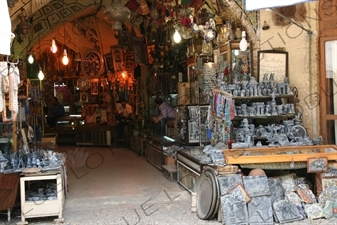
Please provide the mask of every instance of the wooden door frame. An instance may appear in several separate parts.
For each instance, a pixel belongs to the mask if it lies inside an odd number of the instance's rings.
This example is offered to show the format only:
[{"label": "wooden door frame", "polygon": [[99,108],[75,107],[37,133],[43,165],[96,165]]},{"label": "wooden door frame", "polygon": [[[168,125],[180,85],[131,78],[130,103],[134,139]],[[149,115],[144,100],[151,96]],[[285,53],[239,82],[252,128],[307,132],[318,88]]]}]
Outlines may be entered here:
[{"label": "wooden door frame", "polygon": [[320,60],[319,64],[320,76],[320,87],[319,91],[320,99],[320,128],[324,143],[328,143],[327,130],[327,121],[336,120],[337,120],[337,113],[336,115],[328,113],[327,108],[327,104],[330,100],[328,97],[326,87],[327,89],[326,74],[326,67],[325,46],[325,42],[335,40],[337,40],[337,36],[326,36],[324,37],[320,37],[319,40],[319,46]]}]

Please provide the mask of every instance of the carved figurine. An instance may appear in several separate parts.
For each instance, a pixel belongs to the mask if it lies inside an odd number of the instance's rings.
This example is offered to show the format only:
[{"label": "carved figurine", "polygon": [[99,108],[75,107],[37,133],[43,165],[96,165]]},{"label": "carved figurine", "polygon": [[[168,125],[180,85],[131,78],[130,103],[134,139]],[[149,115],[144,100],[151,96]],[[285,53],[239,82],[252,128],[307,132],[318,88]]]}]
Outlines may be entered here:
[{"label": "carved figurine", "polygon": [[264,113],[266,116],[270,116],[271,114],[271,103],[268,104],[268,102],[265,106],[265,111]]},{"label": "carved figurine", "polygon": [[277,114],[280,115],[284,114],[283,107],[283,105],[277,105]]},{"label": "carved figurine", "polygon": [[262,96],[261,83],[257,86],[257,96]]},{"label": "carved figurine", "polygon": [[289,77],[285,77],[284,79],[285,89],[286,94],[292,95],[293,93],[291,90],[290,84],[288,78]]},{"label": "carved figurine", "polygon": [[247,105],[245,104],[241,104],[241,110],[242,116],[248,116]]}]

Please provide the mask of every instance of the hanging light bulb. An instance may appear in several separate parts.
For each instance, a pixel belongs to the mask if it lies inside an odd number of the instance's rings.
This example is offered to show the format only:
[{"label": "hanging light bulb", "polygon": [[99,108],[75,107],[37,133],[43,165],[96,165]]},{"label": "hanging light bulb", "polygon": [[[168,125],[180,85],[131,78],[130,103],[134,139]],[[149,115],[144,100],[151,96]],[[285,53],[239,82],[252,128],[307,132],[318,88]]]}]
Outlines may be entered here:
[{"label": "hanging light bulb", "polygon": [[44,74],[41,69],[41,67],[38,74],[38,76],[39,80],[43,80],[44,78]]},{"label": "hanging light bulb", "polygon": [[69,61],[67,54],[67,50],[65,48],[64,51],[62,61],[63,64],[66,65],[70,62]]},{"label": "hanging light bulb", "polygon": [[246,51],[248,46],[248,44],[246,40],[246,35],[245,31],[242,31],[242,38],[239,45],[241,51]]},{"label": "hanging light bulb", "polygon": [[31,64],[33,64],[34,60],[34,58],[31,52],[28,58],[28,62]]},{"label": "hanging light bulb", "polygon": [[180,42],[182,38],[179,32],[178,33],[178,29],[175,29],[175,32],[173,36],[173,39],[175,43],[180,43]]},{"label": "hanging light bulb", "polygon": [[56,53],[57,51],[57,47],[55,39],[53,37],[52,42],[51,49],[52,53]]}]

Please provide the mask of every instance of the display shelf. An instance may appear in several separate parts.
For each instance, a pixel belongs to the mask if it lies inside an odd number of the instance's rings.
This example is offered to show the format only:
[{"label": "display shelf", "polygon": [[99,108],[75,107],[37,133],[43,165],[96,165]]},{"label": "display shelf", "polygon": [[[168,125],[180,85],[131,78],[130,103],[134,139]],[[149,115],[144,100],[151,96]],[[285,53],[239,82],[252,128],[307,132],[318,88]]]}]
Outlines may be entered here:
[{"label": "display shelf", "polygon": [[[59,218],[54,220],[56,222],[63,222],[63,210],[65,198],[64,191],[65,183],[64,185],[62,172],[54,172],[56,173],[49,172],[46,174],[40,173],[42,174],[27,174],[20,178],[20,186],[21,208],[21,222],[17,223],[17,225],[29,224],[27,223],[26,218],[46,217],[51,216],[56,216]],[[26,201],[26,195],[28,190],[26,190],[26,182],[31,182],[33,181],[55,181],[57,190],[57,199],[53,200],[46,200]]]},{"label": "display shelf", "polygon": [[337,146],[333,145],[315,145],[313,146],[278,146],[259,148],[247,148],[228,150],[223,151],[226,162],[226,164],[250,164],[255,162],[258,163],[265,163],[288,162],[290,163],[295,162],[306,162],[310,158],[322,158],[326,157],[329,160],[337,160]]},{"label": "display shelf", "polygon": [[268,118],[270,119],[284,117],[282,118],[290,117],[294,117],[295,115],[295,113],[289,113],[285,114],[272,116],[236,116],[235,115],[234,120],[241,120],[245,118],[250,119],[268,119]]},{"label": "display shelf", "polygon": [[[273,97],[271,96],[248,96],[250,97],[242,96],[233,96],[232,98],[236,100],[244,100],[259,99],[270,99]],[[274,98],[289,98],[294,97],[294,95],[288,94],[278,94],[274,96],[276,97]]]}]

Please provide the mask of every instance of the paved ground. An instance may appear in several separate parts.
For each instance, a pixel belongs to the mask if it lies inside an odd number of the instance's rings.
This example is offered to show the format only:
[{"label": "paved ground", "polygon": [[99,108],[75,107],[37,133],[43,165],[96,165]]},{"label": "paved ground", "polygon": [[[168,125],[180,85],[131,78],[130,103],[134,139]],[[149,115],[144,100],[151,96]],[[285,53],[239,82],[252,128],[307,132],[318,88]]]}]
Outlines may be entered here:
[{"label": "paved ground", "polygon": [[[121,149],[114,149],[111,151],[107,149],[92,148],[80,149],[62,149],[75,156],[77,165],[68,171],[70,187],[64,210],[64,225],[71,225],[171,225],[217,225],[222,224],[215,220],[200,220],[195,213],[191,213],[191,197],[188,192],[178,186],[176,182],[170,182],[143,157],[137,157],[134,152]],[[328,220],[322,219],[312,221],[305,220],[288,224],[297,225],[337,225],[337,218],[332,218]],[[20,213],[19,209],[14,209],[12,222],[6,222],[6,215],[0,215],[0,225],[16,224],[20,219]],[[28,219],[29,224],[44,225],[53,224],[54,217]],[[88,165],[81,164],[83,157],[89,157],[84,160]]]}]

